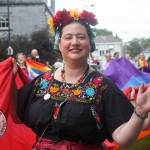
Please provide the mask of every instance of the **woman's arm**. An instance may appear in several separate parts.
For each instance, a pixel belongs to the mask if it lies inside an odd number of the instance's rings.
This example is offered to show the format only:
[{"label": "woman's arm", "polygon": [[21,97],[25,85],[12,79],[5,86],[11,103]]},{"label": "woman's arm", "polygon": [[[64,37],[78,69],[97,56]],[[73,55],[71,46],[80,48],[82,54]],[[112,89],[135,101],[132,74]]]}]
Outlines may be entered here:
[{"label": "woman's arm", "polygon": [[127,147],[131,146],[131,145],[136,139],[140,133],[143,127],[145,127],[144,123],[145,124],[146,122],[148,126],[149,124],[149,118],[145,120],[140,118],[137,114],[141,116],[146,117],[147,115],[150,111],[150,88],[145,92],[143,94],[143,90],[144,84],[142,84],[139,89],[139,90],[136,102],[136,113],[134,112],[129,121],[126,123],[118,127],[112,134],[113,139],[120,145],[123,147],[127,148]]}]

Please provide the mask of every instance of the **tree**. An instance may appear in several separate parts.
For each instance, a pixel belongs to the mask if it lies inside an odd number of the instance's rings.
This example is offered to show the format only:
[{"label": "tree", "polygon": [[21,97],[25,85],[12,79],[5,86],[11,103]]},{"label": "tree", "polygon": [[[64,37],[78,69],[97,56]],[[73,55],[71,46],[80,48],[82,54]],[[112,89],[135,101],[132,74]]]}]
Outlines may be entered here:
[{"label": "tree", "polygon": [[105,35],[112,34],[112,32],[107,30],[108,29],[101,29],[93,28],[94,32],[96,32],[96,35],[99,36]]},{"label": "tree", "polygon": [[[38,50],[39,52],[40,57],[43,62],[49,61],[51,65],[55,62],[58,56],[54,50],[53,51],[54,36],[49,33],[48,30],[44,29],[42,29],[42,30],[34,32],[30,35],[12,35],[11,40],[12,38],[12,45],[11,45],[13,49],[13,55],[12,57],[16,58],[17,53],[23,53],[27,55],[30,54],[32,49],[34,48]],[[0,39],[0,61],[2,61],[9,57],[7,54],[7,50],[6,50],[8,46],[7,37],[4,37]],[[61,54],[60,53],[59,58],[61,58]]]},{"label": "tree", "polygon": [[131,41],[129,41],[127,47],[126,45],[126,49],[130,52],[131,57],[134,57],[140,53],[145,49],[150,46],[150,38],[146,39],[145,38],[137,39],[139,38],[135,38]]}]

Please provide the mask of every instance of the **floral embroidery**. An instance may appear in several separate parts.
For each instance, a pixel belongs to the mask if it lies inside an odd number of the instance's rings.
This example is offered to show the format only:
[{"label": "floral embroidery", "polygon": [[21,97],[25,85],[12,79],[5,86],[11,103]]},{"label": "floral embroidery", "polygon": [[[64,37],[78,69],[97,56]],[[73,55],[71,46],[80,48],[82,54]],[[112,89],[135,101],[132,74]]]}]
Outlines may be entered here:
[{"label": "floral embroidery", "polygon": [[48,85],[48,81],[44,80],[43,79],[40,83],[41,89],[43,89],[47,87]]},{"label": "floral embroidery", "polygon": [[57,84],[53,84],[55,85],[50,87],[50,92],[55,93],[59,90],[59,86],[58,88],[59,85]]},{"label": "floral embroidery", "polygon": [[[96,100],[96,104],[100,102],[102,93],[105,88],[107,88],[107,86],[106,85],[101,86],[103,79],[103,77],[98,76],[89,78],[89,81],[86,83],[81,83],[84,85],[75,86],[72,84],[66,85],[64,82],[63,84],[57,83],[56,82],[54,79],[54,72],[48,71],[47,73],[43,74],[43,76],[39,79],[37,80],[35,84],[37,88],[36,89],[35,91],[37,96],[43,96],[47,94],[47,93],[50,94],[50,97],[55,100],[64,101],[64,99],[68,97],[70,100],[82,102],[86,103],[90,103],[93,101],[91,100]],[[67,88],[65,87],[68,86]]]},{"label": "floral embroidery", "polygon": [[47,72],[44,74],[43,75],[44,80],[45,78],[49,78],[51,74],[51,72]]},{"label": "floral embroidery", "polygon": [[100,101],[102,97],[102,92],[109,86],[106,84],[101,87],[100,88],[100,92],[97,99],[96,98],[96,103],[97,105]]},{"label": "floral embroidery", "polygon": [[79,94],[83,91],[80,89],[76,89],[78,90],[74,90],[74,95],[81,95]]},{"label": "floral embroidery", "polygon": [[99,111],[98,108],[92,105],[91,108],[92,115],[93,115],[96,121],[98,130],[101,130],[102,126],[99,113],[97,112]]},{"label": "floral embroidery", "polygon": [[93,82],[96,84],[100,84],[103,80],[103,78],[101,77],[98,77],[94,78]]},{"label": "floral embroidery", "polygon": [[87,88],[86,90],[86,94],[89,96],[94,96],[95,92],[93,88]]}]

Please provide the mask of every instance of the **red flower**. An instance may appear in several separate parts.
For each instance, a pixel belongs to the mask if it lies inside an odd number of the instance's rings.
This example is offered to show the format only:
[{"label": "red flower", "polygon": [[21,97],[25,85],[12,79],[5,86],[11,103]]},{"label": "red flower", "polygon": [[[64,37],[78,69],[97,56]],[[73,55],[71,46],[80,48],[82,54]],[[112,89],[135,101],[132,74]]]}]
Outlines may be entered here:
[{"label": "red flower", "polygon": [[82,19],[88,24],[90,24],[94,26],[94,25],[98,24],[97,19],[95,19],[95,15],[93,13],[89,12],[88,12],[85,10],[84,9],[80,16],[80,19]]},{"label": "red flower", "polygon": [[89,81],[88,84],[89,86],[93,84],[93,82]]},{"label": "red flower", "polygon": [[58,26],[65,25],[70,19],[70,12],[68,11],[65,10],[67,9],[63,9],[63,11],[61,11],[59,10],[53,18],[53,21],[56,26]]},{"label": "red flower", "polygon": [[98,84],[102,82],[103,78],[101,77],[98,77],[94,78],[93,82],[96,84]]}]

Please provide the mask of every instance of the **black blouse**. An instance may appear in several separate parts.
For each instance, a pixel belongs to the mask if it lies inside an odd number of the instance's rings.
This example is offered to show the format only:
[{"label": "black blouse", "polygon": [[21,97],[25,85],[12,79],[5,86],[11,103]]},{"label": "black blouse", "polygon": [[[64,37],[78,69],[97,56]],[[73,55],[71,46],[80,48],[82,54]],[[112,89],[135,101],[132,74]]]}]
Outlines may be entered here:
[{"label": "black blouse", "polygon": [[72,84],[67,85],[55,79],[54,78],[54,71],[50,71],[36,78],[26,85],[21,88],[18,93],[18,98],[17,113],[20,118],[24,124],[31,128],[40,137],[49,122],[50,124],[43,137],[55,141],[59,141],[63,140],[72,141],[78,141],[92,144],[102,142],[107,138],[111,142],[113,141],[112,136],[113,131],[122,124],[129,120],[133,112],[133,107],[119,88],[111,81],[109,79],[98,72],[94,71],[89,73],[84,82],[76,86]]}]

